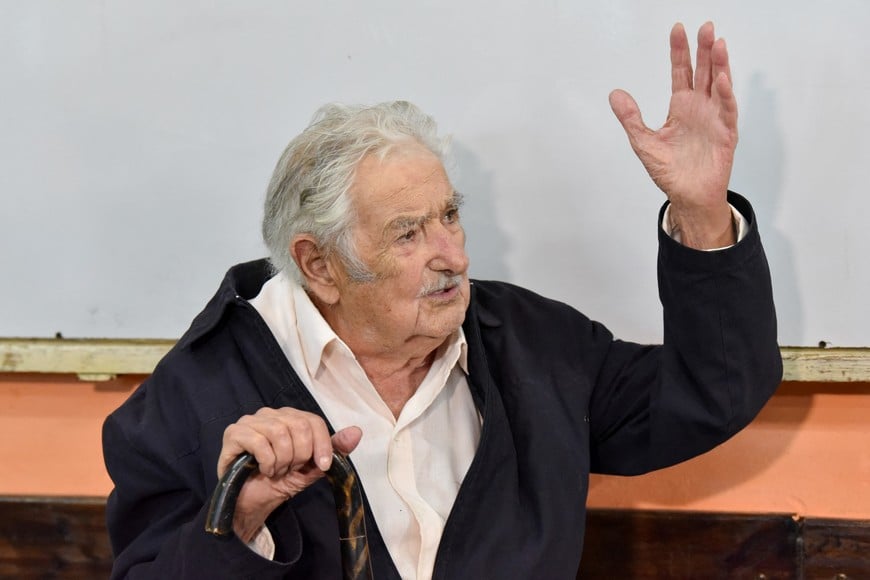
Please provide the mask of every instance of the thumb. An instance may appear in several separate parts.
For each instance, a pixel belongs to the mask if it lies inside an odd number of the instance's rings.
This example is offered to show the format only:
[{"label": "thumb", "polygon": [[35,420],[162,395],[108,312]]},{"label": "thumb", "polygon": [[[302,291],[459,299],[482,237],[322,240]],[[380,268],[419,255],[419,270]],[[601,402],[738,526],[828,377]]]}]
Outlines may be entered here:
[{"label": "thumb", "polygon": [[350,426],[336,432],[332,437],[332,443],[335,450],[345,455],[351,453],[358,445],[362,437],[362,430],[356,426]]},{"label": "thumb", "polygon": [[644,123],[638,105],[631,95],[620,89],[616,89],[609,94],[609,101],[611,108],[631,141],[633,143],[643,134],[649,130]]}]

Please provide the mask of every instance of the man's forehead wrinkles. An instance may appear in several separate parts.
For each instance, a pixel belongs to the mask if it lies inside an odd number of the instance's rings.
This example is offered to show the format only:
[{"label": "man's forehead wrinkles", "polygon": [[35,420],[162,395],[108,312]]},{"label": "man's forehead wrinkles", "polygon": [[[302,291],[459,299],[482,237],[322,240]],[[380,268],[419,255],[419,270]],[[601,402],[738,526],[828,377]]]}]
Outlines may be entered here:
[{"label": "man's forehead wrinkles", "polygon": [[430,184],[440,172],[438,168],[434,168],[430,173],[418,182],[414,183],[404,183],[393,189],[383,192],[384,197],[389,198],[402,197],[409,192],[414,193],[421,187]]}]

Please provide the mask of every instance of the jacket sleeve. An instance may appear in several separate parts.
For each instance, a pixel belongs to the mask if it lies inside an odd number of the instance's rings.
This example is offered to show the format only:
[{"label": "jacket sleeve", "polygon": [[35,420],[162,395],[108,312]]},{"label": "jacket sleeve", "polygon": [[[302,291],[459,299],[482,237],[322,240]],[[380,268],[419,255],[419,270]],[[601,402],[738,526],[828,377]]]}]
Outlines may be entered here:
[{"label": "jacket sleeve", "polygon": [[[301,552],[301,540],[296,533],[295,549],[285,549],[284,554],[291,562],[273,562],[260,557],[237,538],[218,538],[205,532],[204,528],[210,495],[203,472],[203,463],[196,447],[186,449],[178,444],[175,433],[179,432],[176,423],[188,420],[179,409],[184,407],[184,400],[164,401],[154,392],[177,384],[160,384],[162,377],[155,373],[124,405],[107,418],[103,428],[103,443],[105,463],[115,486],[107,501],[107,525],[115,559],[111,578],[261,578],[266,579],[292,577],[293,562]],[[186,428],[197,436],[195,427]]]},{"label": "jacket sleeve", "polygon": [[592,433],[592,472],[628,475],[639,474],[678,463],[714,448],[750,423],[781,382],[782,362],[776,339],[776,321],[769,270],[750,203],[735,193],[729,193],[729,201],[746,218],[750,227],[744,239],[731,248],[708,253],[684,247],[659,230],[659,290],[664,316],[664,338],[662,346],[645,346],[613,340],[598,372],[590,404],[590,426]]}]

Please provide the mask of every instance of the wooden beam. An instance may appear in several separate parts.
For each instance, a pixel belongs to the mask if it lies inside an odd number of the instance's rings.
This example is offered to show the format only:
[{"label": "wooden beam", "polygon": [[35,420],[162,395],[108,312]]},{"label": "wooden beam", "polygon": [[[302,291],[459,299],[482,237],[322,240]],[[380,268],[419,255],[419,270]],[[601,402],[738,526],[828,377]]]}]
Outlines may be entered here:
[{"label": "wooden beam", "polygon": [[801,382],[870,382],[870,348],[809,348],[783,347],[781,351],[783,360],[784,372],[783,380]]},{"label": "wooden beam", "polygon": [[[174,346],[175,340],[107,339],[32,339],[0,338],[0,373],[52,373],[75,374],[86,380],[106,379],[123,374],[150,374],[159,360]],[[784,381],[807,382],[870,382],[870,348],[819,348],[783,347]]]},{"label": "wooden beam", "polygon": [[50,373],[75,374],[84,380],[108,380],[120,374],[150,374],[158,362],[175,343],[170,340],[73,339],[0,339],[0,373]]}]

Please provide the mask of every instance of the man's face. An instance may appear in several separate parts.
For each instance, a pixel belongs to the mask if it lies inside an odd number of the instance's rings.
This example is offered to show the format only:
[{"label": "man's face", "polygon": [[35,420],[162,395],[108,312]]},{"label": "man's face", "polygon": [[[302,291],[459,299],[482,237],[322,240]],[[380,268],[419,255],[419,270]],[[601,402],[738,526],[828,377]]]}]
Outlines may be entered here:
[{"label": "man's face", "polygon": [[354,234],[358,255],[376,278],[371,283],[349,280],[343,265],[336,264],[339,301],[329,309],[327,320],[347,343],[364,344],[375,349],[394,350],[423,339],[445,339],[462,324],[470,295],[467,271],[469,261],[464,249],[465,235],[459,222],[458,199],[438,158],[422,147],[416,146],[405,150],[392,152],[383,160],[368,155],[359,165],[351,196],[357,219]]}]

